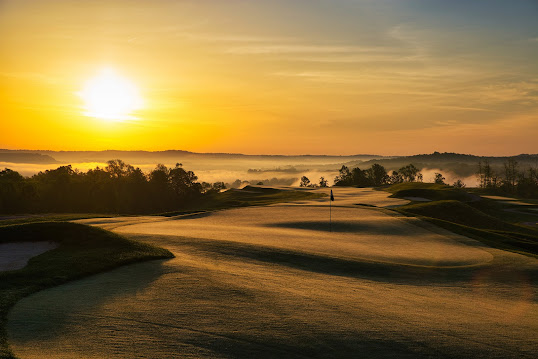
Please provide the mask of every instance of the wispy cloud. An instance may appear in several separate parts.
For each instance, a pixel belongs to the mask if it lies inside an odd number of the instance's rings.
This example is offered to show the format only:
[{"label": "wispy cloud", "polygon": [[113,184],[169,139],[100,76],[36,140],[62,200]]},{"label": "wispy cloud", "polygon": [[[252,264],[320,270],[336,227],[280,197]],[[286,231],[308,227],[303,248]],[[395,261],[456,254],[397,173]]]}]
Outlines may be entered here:
[{"label": "wispy cloud", "polygon": [[0,77],[19,79],[34,81],[52,84],[58,83],[59,80],[57,78],[39,73],[33,72],[0,72]]},{"label": "wispy cloud", "polygon": [[297,43],[299,44],[254,44],[246,46],[241,46],[231,47],[225,50],[226,53],[241,54],[263,55],[272,54],[343,54],[379,53],[390,51],[391,49],[375,47],[367,47],[344,45],[327,45],[305,44]]},{"label": "wispy cloud", "polygon": [[175,33],[175,36],[183,38],[187,40],[200,41],[216,43],[229,43],[233,44],[252,43],[258,44],[275,43],[286,43],[296,41],[298,39],[291,37],[278,37],[258,36],[250,35],[232,34],[234,33],[226,34],[203,33],[187,32],[181,31]]}]

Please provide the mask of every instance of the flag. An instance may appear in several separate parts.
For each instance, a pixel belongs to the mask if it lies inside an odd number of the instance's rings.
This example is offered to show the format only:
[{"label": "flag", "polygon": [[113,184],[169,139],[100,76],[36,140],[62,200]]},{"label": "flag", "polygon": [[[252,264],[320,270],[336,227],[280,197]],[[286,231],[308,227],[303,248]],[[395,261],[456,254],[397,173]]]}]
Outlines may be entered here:
[{"label": "flag", "polygon": [[333,191],[331,189],[330,196],[330,201],[334,201]]}]

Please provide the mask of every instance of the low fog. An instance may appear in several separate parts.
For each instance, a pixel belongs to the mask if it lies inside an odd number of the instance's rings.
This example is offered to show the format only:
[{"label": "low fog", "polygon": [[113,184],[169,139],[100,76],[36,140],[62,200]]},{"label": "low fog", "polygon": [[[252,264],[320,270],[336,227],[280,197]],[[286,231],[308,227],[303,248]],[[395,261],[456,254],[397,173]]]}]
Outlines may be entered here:
[{"label": "low fog", "polygon": [[[185,170],[192,170],[197,175],[200,182],[224,182],[228,188],[238,188],[248,184],[255,184],[262,183],[269,186],[299,186],[300,178],[304,176],[308,177],[313,184],[318,184],[321,176],[328,180],[328,185],[333,185],[334,178],[338,175],[338,171],[344,163],[324,163],[320,161],[317,163],[302,164],[295,162],[291,165],[280,162],[270,163],[276,165],[273,169],[267,168],[267,161],[255,162],[251,160],[240,163],[236,161],[230,165],[232,169],[226,170],[226,160],[216,162],[213,160],[195,163],[182,163]],[[82,172],[98,167],[103,168],[107,166],[106,162],[89,162],[45,164],[33,164],[0,162],[0,169],[8,168],[18,172],[22,175],[27,177],[46,170],[55,169],[61,166],[71,164],[72,168]],[[462,177],[451,172],[433,168],[425,168],[421,170],[425,182],[433,182],[435,173],[442,173],[447,184],[452,184],[459,179],[463,181],[467,187],[477,187],[477,176]],[[154,169],[157,163],[138,163],[128,162],[146,173]],[[172,168],[177,162],[164,161],[160,163]],[[349,168],[358,166],[364,169],[369,167],[358,164]],[[212,164],[221,169],[211,169]],[[286,168],[294,168],[286,171]]]}]

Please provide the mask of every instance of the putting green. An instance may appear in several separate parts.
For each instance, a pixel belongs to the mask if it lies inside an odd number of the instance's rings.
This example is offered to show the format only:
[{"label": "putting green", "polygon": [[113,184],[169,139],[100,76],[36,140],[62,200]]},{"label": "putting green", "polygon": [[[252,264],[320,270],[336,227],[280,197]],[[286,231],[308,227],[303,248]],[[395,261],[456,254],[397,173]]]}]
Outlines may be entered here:
[{"label": "putting green", "polygon": [[[85,220],[134,238],[163,246],[177,255],[175,259],[133,265],[37,293],[19,302],[9,314],[8,331],[13,351],[21,358],[99,358],[252,357],[263,358],[286,357],[367,357],[392,358],[443,357],[532,358],[537,348],[538,310],[535,295],[538,263],[536,259],[485,247],[479,243],[415,221],[387,214],[380,210],[355,206],[354,202],[364,202],[349,190],[347,200],[332,208],[333,228],[329,231],[328,208],[320,206],[323,202],[245,208],[182,217]],[[392,199],[369,192],[370,201],[390,207]]]}]

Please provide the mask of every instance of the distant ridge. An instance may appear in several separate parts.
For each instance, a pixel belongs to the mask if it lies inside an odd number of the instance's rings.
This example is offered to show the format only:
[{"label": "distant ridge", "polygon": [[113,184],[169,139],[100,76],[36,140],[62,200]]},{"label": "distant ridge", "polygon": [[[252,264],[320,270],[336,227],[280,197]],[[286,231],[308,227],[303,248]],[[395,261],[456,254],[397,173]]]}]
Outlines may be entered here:
[{"label": "distant ridge", "polygon": [[307,161],[310,158],[315,158],[334,159],[343,162],[376,158],[385,158],[384,156],[376,155],[312,155],[308,154],[300,155],[253,155],[234,153],[199,153],[181,150],[148,151],[138,150],[134,151],[118,150],[88,151],[62,151],[40,150],[0,150],[0,154],[7,153],[20,154],[40,154],[60,162],[105,162],[109,160],[118,158],[128,162],[131,161],[139,162],[143,160],[154,162],[159,159],[171,159],[176,160],[202,158],[211,159],[251,159],[255,160],[262,159],[303,159]]},{"label": "distant ridge", "polygon": [[372,159],[358,164],[359,167],[368,167],[375,163],[382,165],[388,170],[396,170],[409,164],[413,164],[420,169],[436,169],[449,171],[461,176],[470,176],[476,174],[479,161],[488,161],[493,168],[500,169],[509,158],[513,158],[523,167],[538,167],[538,154],[521,154],[513,156],[479,156],[467,154],[449,153],[447,152],[443,153],[435,152],[431,154],[423,154],[390,158],[386,158]]},{"label": "distant ridge", "polygon": [[502,162],[506,161],[508,158],[512,158],[523,161],[534,160],[538,160],[538,154],[521,154],[513,156],[481,156],[446,152],[444,153],[435,152],[431,154],[421,154],[409,156],[404,156],[391,158],[375,159],[366,162],[364,163],[382,161],[386,163],[396,163],[402,161],[424,161],[447,162],[475,162],[487,160],[493,163]]},{"label": "distant ridge", "polygon": [[[38,153],[16,152],[12,152],[8,150],[0,150],[0,162],[18,163],[39,164],[54,164],[59,162],[49,155],[46,155]],[[8,151],[10,152],[3,152]]]}]

